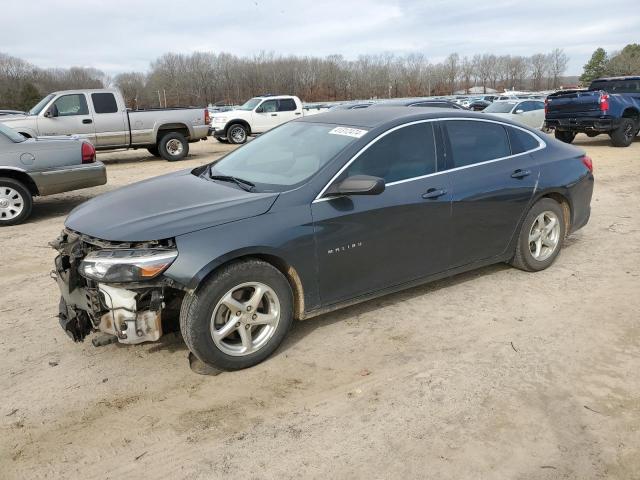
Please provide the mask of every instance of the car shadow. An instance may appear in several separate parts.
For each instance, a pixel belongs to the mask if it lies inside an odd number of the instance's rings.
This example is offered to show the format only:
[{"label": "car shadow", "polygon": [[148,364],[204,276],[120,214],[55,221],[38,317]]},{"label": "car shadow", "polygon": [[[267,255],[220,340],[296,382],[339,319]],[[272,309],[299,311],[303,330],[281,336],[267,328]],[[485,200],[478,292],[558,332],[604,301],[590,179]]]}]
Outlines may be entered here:
[{"label": "car shadow", "polygon": [[481,276],[494,274],[512,268],[506,264],[500,263],[463,273],[454,276],[407,289],[396,293],[389,294],[312,318],[302,321],[296,321],[290,333],[285,339],[277,354],[282,354],[295,345],[301,340],[315,331],[338,322],[343,322],[352,317],[369,313],[384,307],[396,305],[429,294],[435,294],[439,291],[445,289],[474,280]]},{"label": "car shadow", "polygon": [[71,196],[65,194],[43,197],[36,197],[34,201],[32,213],[25,223],[31,223],[46,220],[55,217],[68,215],[75,207],[101,193],[108,191],[108,188],[101,188],[97,191],[92,189],[82,193],[76,193]]}]

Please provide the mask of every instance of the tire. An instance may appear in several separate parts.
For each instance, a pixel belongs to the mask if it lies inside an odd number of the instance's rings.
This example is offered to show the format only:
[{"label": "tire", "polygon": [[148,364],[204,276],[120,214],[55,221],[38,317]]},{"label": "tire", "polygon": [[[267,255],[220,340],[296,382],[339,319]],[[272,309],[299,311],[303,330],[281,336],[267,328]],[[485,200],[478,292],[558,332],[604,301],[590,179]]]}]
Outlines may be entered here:
[{"label": "tire", "polygon": [[170,132],[162,137],[162,138],[158,144],[158,150],[161,157],[168,161],[177,161],[181,160],[187,156],[189,151],[189,144],[186,139],[181,133],[175,132]]},{"label": "tire", "polygon": [[622,118],[618,127],[618,128],[610,132],[610,136],[611,140],[613,146],[618,147],[627,147],[633,142],[637,132],[637,129],[634,120],[630,118]]},{"label": "tire", "polygon": [[600,133],[601,132],[593,131],[588,131],[590,132],[586,132],[586,134],[589,138],[593,138],[599,135]]},{"label": "tire", "polygon": [[247,129],[243,125],[236,123],[228,127],[227,132],[227,139],[229,143],[234,144],[243,144],[247,141],[248,133]]},{"label": "tire", "polygon": [[147,147],[148,152],[152,155],[156,157],[160,157],[161,156],[157,146],[158,145],[154,146]]},{"label": "tire", "polygon": [[[563,207],[557,202],[549,198],[543,198],[533,205],[523,221],[517,241],[516,251],[511,262],[513,266],[525,271],[532,272],[544,270],[552,264],[560,252],[566,234]],[[548,226],[554,218],[556,222],[554,227],[550,229],[548,234],[543,233],[534,241],[529,240],[538,236],[541,218]],[[545,239],[554,245],[552,249],[545,244]]]},{"label": "tire", "polygon": [[[251,367],[263,361],[273,353],[284,339],[293,322],[293,294],[289,283],[282,273],[270,264],[256,259],[251,259],[232,263],[223,267],[198,287],[194,293],[187,293],[184,297],[180,314],[180,328],[186,344],[193,354],[204,363],[218,369],[231,371]],[[255,285],[260,285],[263,291],[259,297],[261,303],[256,302]],[[250,323],[261,319],[257,315],[270,319],[270,323],[258,324]],[[227,332],[219,334],[215,340],[211,326],[220,332],[228,325]],[[247,352],[245,345],[251,345],[252,351]],[[251,311],[250,305],[259,305]]]},{"label": "tire", "polygon": [[217,141],[224,144],[228,144],[230,142],[227,139],[223,138],[216,137]]},{"label": "tire", "polygon": [[555,138],[565,143],[572,143],[575,138],[576,134],[576,132],[568,131],[564,131],[558,130],[556,129],[554,133]]},{"label": "tire", "polygon": [[19,181],[11,178],[0,177],[0,226],[16,225],[21,223],[29,217],[32,211],[33,201],[31,193],[27,187]]}]

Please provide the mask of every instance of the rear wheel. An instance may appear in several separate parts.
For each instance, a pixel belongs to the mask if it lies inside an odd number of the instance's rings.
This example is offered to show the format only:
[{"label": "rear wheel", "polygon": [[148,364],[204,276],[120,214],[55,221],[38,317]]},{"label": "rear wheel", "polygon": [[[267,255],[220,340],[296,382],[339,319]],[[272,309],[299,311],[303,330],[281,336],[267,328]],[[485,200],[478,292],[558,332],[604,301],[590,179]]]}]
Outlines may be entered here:
[{"label": "rear wheel", "polygon": [[609,133],[613,146],[620,147],[626,147],[630,145],[633,141],[635,137],[637,132],[637,128],[635,123],[633,119],[629,118],[622,118],[618,127],[618,128]]},{"label": "rear wheel", "polygon": [[575,132],[558,130],[556,129],[554,133],[555,138],[565,143],[572,143],[575,138],[576,134]]},{"label": "rear wheel", "polygon": [[243,125],[239,124],[232,124],[227,130],[227,140],[232,144],[242,144],[246,142],[248,135],[247,129]]},{"label": "rear wheel", "polygon": [[180,326],[186,344],[199,359],[209,365],[222,370],[236,370],[249,367],[261,362],[274,352],[289,331],[293,320],[293,296],[289,283],[282,273],[270,264],[259,260],[248,260],[230,264],[224,267],[199,287],[194,293],[185,295],[180,315]]},{"label": "rear wheel", "polygon": [[227,139],[223,138],[216,137],[217,141],[221,143],[227,144],[229,143]]},{"label": "rear wheel", "polygon": [[30,215],[32,208],[32,195],[26,186],[20,182],[11,178],[0,177],[0,226],[4,226],[15,225],[21,223]]},{"label": "rear wheel", "polygon": [[168,161],[177,161],[186,157],[189,151],[189,145],[184,135],[178,132],[171,132],[162,137],[158,145],[158,149],[161,157]]},{"label": "rear wheel", "polygon": [[559,203],[549,198],[543,198],[534,205],[527,215],[521,227],[515,253],[511,263],[515,267],[529,272],[540,271],[551,265],[560,252],[563,240],[565,236],[565,223],[563,209]]}]

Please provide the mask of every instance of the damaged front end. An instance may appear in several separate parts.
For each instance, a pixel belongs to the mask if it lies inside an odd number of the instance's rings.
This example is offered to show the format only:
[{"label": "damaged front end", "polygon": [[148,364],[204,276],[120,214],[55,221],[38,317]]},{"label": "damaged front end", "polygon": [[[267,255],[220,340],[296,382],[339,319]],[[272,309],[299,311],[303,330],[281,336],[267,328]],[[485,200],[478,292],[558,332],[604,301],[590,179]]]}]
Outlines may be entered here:
[{"label": "damaged front end", "polygon": [[99,331],[116,337],[120,343],[133,344],[159,340],[170,321],[170,312],[178,313],[184,292],[180,285],[162,275],[178,254],[173,240],[146,242],[116,242],[104,241],[65,229],[55,241],[49,244],[60,253],[55,260],[55,269],[52,274],[60,289],[59,320],[63,329],[76,342],[83,341],[92,331]]}]

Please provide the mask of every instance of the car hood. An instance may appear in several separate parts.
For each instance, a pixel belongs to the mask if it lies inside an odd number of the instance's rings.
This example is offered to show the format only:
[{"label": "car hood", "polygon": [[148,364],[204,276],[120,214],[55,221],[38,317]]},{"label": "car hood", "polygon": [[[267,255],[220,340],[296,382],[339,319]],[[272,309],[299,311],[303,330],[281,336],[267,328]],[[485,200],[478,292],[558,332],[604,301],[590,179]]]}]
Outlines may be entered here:
[{"label": "car hood", "polygon": [[124,241],[135,242],[165,239],[230,222],[263,214],[269,211],[279,193],[253,193],[238,189],[234,186],[208,180],[193,174],[188,170],[166,175],[139,182],[96,197],[75,208],[66,219],[65,226],[77,232],[108,241]]},{"label": "car hood", "polygon": [[241,117],[246,116],[251,114],[252,112],[248,110],[241,110],[233,109],[235,110],[231,110],[223,112],[218,112],[211,115],[212,118],[216,118],[223,117],[221,118],[230,117]]}]

